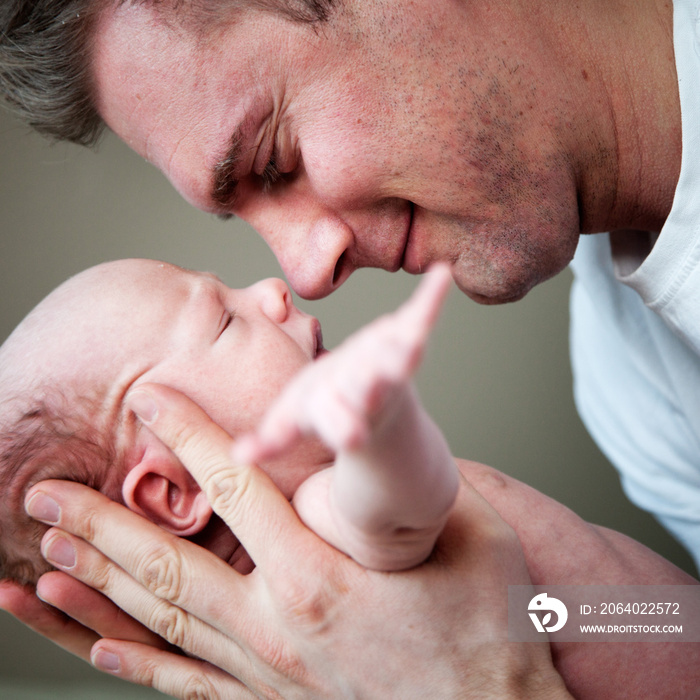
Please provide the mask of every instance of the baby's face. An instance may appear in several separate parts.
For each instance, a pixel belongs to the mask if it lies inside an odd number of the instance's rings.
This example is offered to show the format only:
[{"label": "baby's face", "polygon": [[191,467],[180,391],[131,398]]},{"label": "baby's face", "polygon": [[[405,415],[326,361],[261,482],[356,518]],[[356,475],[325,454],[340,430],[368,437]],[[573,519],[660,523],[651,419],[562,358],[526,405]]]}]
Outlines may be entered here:
[{"label": "baby's face", "polygon": [[[200,405],[220,425],[234,436],[253,428],[285,384],[305,365],[316,358],[322,347],[320,324],[316,319],[300,311],[293,305],[289,288],[279,279],[267,279],[244,289],[231,289],[214,276],[171,268],[166,274],[158,275],[162,268],[158,268],[154,277],[164,277],[159,286],[164,296],[151,299],[150,308],[143,309],[158,326],[158,338],[166,343],[161,358],[132,382],[131,387],[144,382],[158,382],[181,390]],[[288,457],[265,468],[289,497],[309,474],[307,467],[330,460],[326,450],[319,450],[317,443],[310,443]]]},{"label": "baby's face", "polygon": [[[31,347],[23,349],[23,362],[36,353],[36,367],[60,386],[62,382],[89,396],[97,391],[103,414],[95,417],[96,425],[103,419],[105,427],[120,425],[119,439],[130,444],[140,426],[125,408],[122,400],[131,388],[145,382],[158,382],[180,390],[199,404],[216,422],[233,435],[252,429],[286,382],[317,355],[322,346],[319,321],[295,308],[285,283],[270,278],[244,289],[231,289],[211,274],[187,271],[171,265],[147,260],[126,260],[95,267],[70,280],[44,301],[32,317]],[[263,466],[289,497],[301,481],[331,456],[316,442],[310,441],[284,459]]]},{"label": "baby's face", "polygon": [[[74,393],[90,399],[92,426],[114,436],[131,463],[153,437],[124,406],[124,399],[130,389],[144,382],[160,382],[182,391],[199,404],[217,423],[234,436],[252,429],[285,383],[322,350],[319,321],[295,308],[285,283],[271,279],[240,290],[229,288],[213,275],[188,271],[167,264],[145,260],[129,260],[105,264],[83,272],[57,289],[30,314],[5,344],[0,369],[0,380],[9,396],[15,390],[32,391],[31,380],[50,385],[70,398]],[[282,459],[261,465],[289,498],[304,479],[328,463],[332,455],[318,441],[308,440]],[[244,572],[251,566],[231,531],[214,518],[197,541]],[[16,477],[5,495],[17,522],[25,522],[22,504],[27,485],[47,476],[29,467]],[[120,488],[124,475],[111,470],[102,488],[109,494]],[[28,531],[35,532],[37,525],[26,522]],[[24,540],[17,545],[24,554]]]}]

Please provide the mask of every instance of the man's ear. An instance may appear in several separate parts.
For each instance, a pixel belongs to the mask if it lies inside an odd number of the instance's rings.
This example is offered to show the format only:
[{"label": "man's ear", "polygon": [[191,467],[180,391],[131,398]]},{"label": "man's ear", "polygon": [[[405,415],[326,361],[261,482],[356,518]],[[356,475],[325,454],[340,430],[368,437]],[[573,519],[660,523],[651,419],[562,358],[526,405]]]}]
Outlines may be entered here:
[{"label": "man's ear", "polygon": [[196,534],[206,526],[212,516],[212,510],[205,496],[194,479],[170,450],[157,440],[149,440],[143,455],[127,474],[122,485],[122,497],[127,507],[176,535],[184,537]]}]

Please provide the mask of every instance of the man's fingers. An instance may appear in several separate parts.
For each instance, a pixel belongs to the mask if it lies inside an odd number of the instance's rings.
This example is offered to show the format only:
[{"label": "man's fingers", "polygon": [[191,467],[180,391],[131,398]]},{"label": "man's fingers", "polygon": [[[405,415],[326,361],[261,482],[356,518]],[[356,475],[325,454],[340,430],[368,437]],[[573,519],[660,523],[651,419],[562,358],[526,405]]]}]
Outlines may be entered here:
[{"label": "man's fingers", "polygon": [[[151,554],[137,569],[141,583],[87,542],[62,530],[50,528],[42,539],[42,554],[57,567],[101,592],[172,645],[197,658],[205,658],[217,667],[231,673],[249,688],[261,685],[260,670],[286,662],[287,657],[296,658],[295,653],[284,651],[284,658],[280,659],[280,649],[286,649],[274,606],[270,607],[269,593],[275,585],[269,586],[257,570],[244,577],[209,552],[185,540],[173,538],[151,547]],[[141,676],[141,681],[161,689],[172,687],[163,676],[149,677],[154,668],[141,666],[126,672]],[[225,689],[235,688],[240,695],[223,693],[222,697],[249,697],[237,683],[223,675],[217,676]],[[140,645],[146,652],[141,654],[142,659],[171,659],[152,645]],[[109,671],[109,662],[103,659],[97,664]],[[68,487],[87,488],[80,485],[63,482]],[[142,536],[148,539],[153,533],[145,532]],[[195,565],[190,553],[198,558]],[[282,577],[281,585],[290,583]],[[200,697],[221,697],[214,694]],[[196,680],[188,676],[187,683]],[[219,692],[218,684],[213,691]]]},{"label": "man's fingers", "polygon": [[[42,541],[42,554],[56,567],[104,594],[131,615],[172,643],[181,646],[152,624],[156,602],[144,593],[144,587],[155,599],[168,601],[191,612],[206,623],[237,622],[236,615],[254,616],[244,577],[210,552],[175,536],[84,485],[62,481],[45,481],[32,487],[27,494],[27,510],[30,515],[46,522],[46,497],[54,502],[53,511],[57,514],[53,524],[61,528],[47,531]],[[246,603],[233,608],[219,597],[203,595],[199,586],[203,579],[212,582],[223,580],[233,598]]]},{"label": "man's fingers", "polygon": [[100,670],[128,681],[144,686],[151,687],[170,696],[183,699],[202,698],[209,700],[248,700],[257,697],[239,681],[229,674],[206,662],[188,658],[136,643],[110,639],[105,639],[96,644],[92,650],[91,659],[94,666]]},{"label": "man's fingers", "polygon": [[60,571],[52,571],[42,576],[37,583],[37,595],[41,600],[64,613],[86,628],[95,632],[101,637],[113,637],[168,649],[168,645],[159,637],[115,605],[112,601],[83,583]]},{"label": "man's fingers", "polygon": [[26,587],[11,581],[3,580],[0,584],[0,607],[12,615],[39,634],[46,637],[67,651],[89,662],[91,646],[100,638],[96,633],[48,606],[41,601],[30,587]]},{"label": "man's fingers", "polygon": [[253,465],[234,463],[232,457],[234,439],[211,420],[202,409],[180,392],[161,385],[145,384],[133,390],[127,398],[127,404],[176,455],[196,480],[206,495],[213,509],[236,535],[257,566],[274,565],[278,559],[277,555],[291,545],[290,539],[305,532],[290,504],[265,473]]},{"label": "man's fingers", "polygon": [[[232,653],[231,631],[259,623],[262,614],[255,611],[253,602],[243,594],[236,598],[237,585],[242,577],[220,560],[211,555],[218,566],[210,568],[211,558],[205,556],[207,552],[183,540],[178,541],[185,550],[196,549],[203,559],[195,571],[186,553],[178,557],[162,548],[139,572],[141,580],[146,579],[146,587],[85,541],[53,527],[45,535],[42,541],[42,554],[57,567],[100,592],[156,633],[170,644],[198,657],[206,657],[221,666],[228,664],[239,672],[247,666],[246,656],[239,648],[237,653]],[[208,589],[226,590],[232,596],[224,598],[220,595],[209,596],[198,587],[206,580]],[[227,655],[223,655],[222,635],[218,627],[227,629]],[[239,600],[240,605],[231,605],[231,599]]]}]

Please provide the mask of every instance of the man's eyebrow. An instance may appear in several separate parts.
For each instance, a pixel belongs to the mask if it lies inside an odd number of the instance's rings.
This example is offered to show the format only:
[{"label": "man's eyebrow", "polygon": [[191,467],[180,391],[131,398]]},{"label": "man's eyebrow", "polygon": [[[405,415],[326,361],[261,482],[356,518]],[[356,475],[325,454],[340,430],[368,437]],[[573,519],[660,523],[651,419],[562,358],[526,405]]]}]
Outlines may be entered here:
[{"label": "man's eyebrow", "polygon": [[215,164],[213,171],[211,199],[225,210],[231,209],[235,201],[238,182],[237,176],[240,172],[242,145],[243,138],[240,127],[234,131],[225,155]]}]

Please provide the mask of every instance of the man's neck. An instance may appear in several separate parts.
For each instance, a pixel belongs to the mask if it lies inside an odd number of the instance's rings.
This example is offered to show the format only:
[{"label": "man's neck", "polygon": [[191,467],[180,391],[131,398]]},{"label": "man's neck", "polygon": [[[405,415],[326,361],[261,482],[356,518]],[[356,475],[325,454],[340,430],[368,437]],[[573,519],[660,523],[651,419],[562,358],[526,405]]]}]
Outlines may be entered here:
[{"label": "man's neck", "polygon": [[594,126],[606,140],[606,147],[611,157],[596,164],[595,153],[587,153],[589,159],[582,173],[582,231],[595,232],[620,228],[659,231],[670,211],[680,171],[681,151],[681,119],[673,43],[673,8],[670,0],[616,0],[600,10],[601,2],[589,0],[586,7],[599,10],[596,17],[591,11],[590,34],[579,47],[581,59],[595,65],[596,74],[588,100],[598,113]]}]

